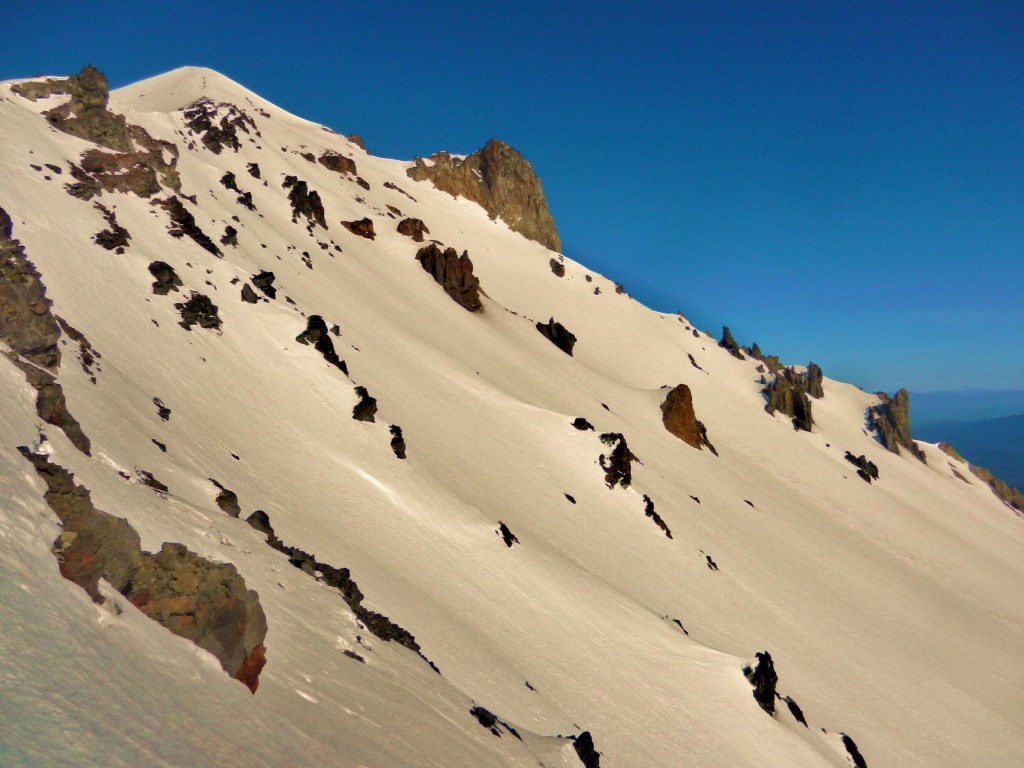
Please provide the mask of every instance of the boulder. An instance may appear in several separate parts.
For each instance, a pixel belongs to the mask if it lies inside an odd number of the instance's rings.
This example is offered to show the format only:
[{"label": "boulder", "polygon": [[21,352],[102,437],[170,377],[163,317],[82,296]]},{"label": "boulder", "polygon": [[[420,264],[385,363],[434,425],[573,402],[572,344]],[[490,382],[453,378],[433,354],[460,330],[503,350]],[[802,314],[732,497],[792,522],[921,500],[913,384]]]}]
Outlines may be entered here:
[{"label": "boulder", "polygon": [[375,232],[373,222],[370,218],[365,218],[355,221],[342,221],[341,224],[352,233],[363,238],[371,240],[375,240]]},{"label": "boulder", "polygon": [[325,150],[318,159],[319,163],[329,170],[339,174],[347,174],[356,175],[357,171],[355,161],[332,150]]},{"label": "boulder", "polygon": [[154,279],[152,286],[152,290],[155,295],[166,295],[171,291],[177,291],[183,284],[173,267],[166,263],[161,261],[154,261],[150,263],[148,268]]},{"label": "boulder", "polygon": [[663,424],[668,432],[672,434],[689,445],[699,450],[705,445],[714,450],[707,438],[706,429],[696,418],[695,410],[692,401],[692,395],[688,385],[680,384],[670,391],[661,405],[661,409],[663,416]]},{"label": "boulder", "polygon": [[573,356],[573,348],[578,338],[559,323],[549,318],[548,324],[537,323],[536,328],[541,334],[569,356]]},{"label": "boulder", "polygon": [[424,242],[424,234],[429,234],[429,230],[421,219],[414,218],[404,218],[397,226],[397,231],[401,234],[411,238],[414,242]]},{"label": "boulder", "polygon": [[744,668],[744,673],[754,689],[753,695],[760,707],[770,715],[774,715],[775,710],[776,686],[778,679],[770,653],[766,652],[755,653],[756,660],[755,664]]},{"label": "boulder", "polygon": [[468,311],[475,312],[482,311],[483,307],[480,297],[480,282],[473,273],[473,265],[466,251],[461,256],[452,248],[446,248],[443,252],[436,244],[431,243],[418,251],[416,257],[422,266],[444,290],[451,299]]}]

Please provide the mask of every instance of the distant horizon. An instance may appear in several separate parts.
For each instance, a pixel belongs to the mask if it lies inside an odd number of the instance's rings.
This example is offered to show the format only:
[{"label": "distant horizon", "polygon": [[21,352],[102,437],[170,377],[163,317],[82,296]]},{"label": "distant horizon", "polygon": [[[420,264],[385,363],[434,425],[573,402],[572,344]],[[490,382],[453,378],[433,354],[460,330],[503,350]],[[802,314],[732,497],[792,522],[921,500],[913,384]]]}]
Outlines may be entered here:
[{"label": "distant horizon", "polygon": [[[89,62],[101,69],[115,88],[185,65],[211,67],[288,111],[346,134],[359,133],[373,154],[407,160],[443,149],[465,155],[495,136],[519,150],[538,172],[567,256],[612,279],[652,310],[682,313],[717,337],[727,324],[740,344],[756,343],[788,364],[819,363],[827,376],[877,392],[1024,389],[1024,365],[1010,351],[1024,348],[1024,210],[1024,153],[1019,152],[1024,113],[1024,5],[868,2],[854,6],[798,1],[771,9],[745,1],[726,7],[670,7],[641,2],[624,15],[611,8],[569,5],[483,10],[460,1],[429,9],[408,2],[345,10],[317,1],[287,11],[256,1],[244,14],[187,1],[176,12],[204,22],[173,36],[137,5],[113,3],[92,12],[104,35],[82,35],[70,3],[56,2],[42,40],[36,14],[26,5],[10,9],[8,44],[0,54],[2,77],[72,74]],[[435,41],[453,54],[442,58],[429,52]]]}]

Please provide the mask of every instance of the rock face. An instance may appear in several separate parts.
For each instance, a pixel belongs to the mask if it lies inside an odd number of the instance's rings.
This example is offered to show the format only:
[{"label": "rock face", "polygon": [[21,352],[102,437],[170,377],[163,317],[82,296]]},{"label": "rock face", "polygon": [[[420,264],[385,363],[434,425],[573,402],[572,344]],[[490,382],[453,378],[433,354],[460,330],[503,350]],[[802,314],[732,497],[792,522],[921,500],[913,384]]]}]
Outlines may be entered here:
[{"label": "rock face", "polygon": [[573,349],[577,340],[575,336],[562,325],[549,318],[548,324],[538,323],[536,325],[537,330],[557,347],[570,356],[573,356]]},{"label": "rock face", "polygon": [[744,360],[745,358],[741,351],[739,346],[734,339],[728,326],[723,326],[722,338],[719,343],[719,346],[730,352],[730,354],[740,360]]},{"label": "rock face", "polygon": [[819,398],[824,396],[822,381],[822,370],[812,362],[802,374],[789,367],[779,369],[774,379],[761,392],[767,399],[765,410],[771,415],[777,411],[792,417],[794,430],[810,431],[813,425],[812,406],[809,397]]},{"label": "rock face", "polygon": [[744,673],[754,688],[753,695],[758,704],[770,715],[774,715],[775,709],[776,687],[778,679],[770,653],[766,652],[756,652],[756,664],[752,667],[744,667]]},{"label": "rock face", "polygon": [[881,392],[877,393],[881,403],[868,409],[867,418],[872,428],[876,430],[880,442],[891,452],[899,454],[901,445],[919,460],[926,464],[925,454],[912,439],[910,430],[909,413],[909,392],[905,389],[901,389],[891,398],[886,394]]},{"label": "rock face", "polygon": [[60,428],[76,448],[89,456],[91,446],[90,441],[68,409],[62,387],[55,381],[61,358],[59,343],[61,332],[39,274],[27,258],[21,242],[13,237],[13,224],[8,214],[0,207],[0,338],[11,350],[11,358],[37,392],[36,409],[41,420]]},{"label": "rock face", "polygon": [[406,218],[399,222],[397,226],[397,231],[401,234],[411,238],[415,242],[424,242],[424,234],[429,234],[429,230],[422,220],[415,218]]},{"label": "rock face", "polygon": [[417,157],[407,173],[413,180],[430,181],[439,189],[455,196],[462,196],[480,205],[492,219],[500,218],[512,229],[552,250],[561,252],[561,245],[553,219],[547,207],[540,180],[524,157],[510,146],[496,139],[491,139],[483,148],[464,158],[454,157],[446,152],[438,152],[428,158],[429,162]]},{"label": "rock face", "polygon": [[706,444],[713,453],[718,454],[707,439],[706,429],[702,423],[697,420],[692,400],[692,395],[688,385],[680,384],[671,390],[662,404],[663,423],[667,431],[698,450]]},{"label": "rock face", "polygon": [[473,274],[473,265],[466,251],[460,257],[453,248],[446,248],[443,252],[436,244],[431,243],[418,251],[416,257],[421,265],[456,303],[471,312],[482,312],[483,306],[480,297],[480,286],[478,278]]},{"label": "rock face", "polygon": [[213,654],[228,674],[241,680],[255,693],[265,656],[266,619],[256,593],[248,589],[232,564],[213,564],[179,544],[165,542],[157,555],[142,552],[138,535],[127,521],[94,508],[89,491],[75,483],[72,473],[23,447],[21,452],[48,486],[45,499],[61,521],[64,530],[54,545],[62,576],[82,587],[97,602],[103,602],[98,583],[102,577],[142,612],[166,628]]}]

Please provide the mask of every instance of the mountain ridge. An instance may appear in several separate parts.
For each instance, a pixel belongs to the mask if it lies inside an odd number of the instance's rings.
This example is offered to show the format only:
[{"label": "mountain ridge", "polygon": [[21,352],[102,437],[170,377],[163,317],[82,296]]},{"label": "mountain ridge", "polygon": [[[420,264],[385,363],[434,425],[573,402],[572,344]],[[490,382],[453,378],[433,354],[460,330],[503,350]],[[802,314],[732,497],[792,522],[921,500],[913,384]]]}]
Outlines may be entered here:
[{"label": "mountain ridge", "polygon": [[[235,566],[260,595],[268,619],[267,664],[254,697],[145,625],[113,595],[97,610],[56,577],[37,489],[6,442],[0,480],[28,515],[4,511],[4,521],[34,544],[10,557],[4,584],[31,584],[74,615],[89,643],[72,646],[86,658],[109,663],[103,635],[114,636],[135,683],[125,691],[69,674],[70,698],[92,691],[119,713],[148,674],[167,681],[161,665],[200,670],[169,686],[182,725],[198,713],[226,730],[237,756],[218,751],[222,764],[281,764],[286,753],[337,765],[574,765],[578,750],[555,734],[591,733],[604,765],[695,763],[710,765],[846,765],[850,752],[838,732],[850,733],[869,762],[923,764],[954,754],[965,764],[997,764],[1017,755],[1021,727],[1010,718],[1020,694],[1002,679],[1023,617],[1011,596],[1022,582],[1020,521],[985,488],[958,480],[936,446],[922,445],[929,464],[886,452],[864,428],[864,414],[879,398],[825,378],[810,433],[766,412],[757,360],[735,358],[679,316],[654,313],[615,291],[613,283],[566,258],[562,277],[552,273],[551,251],[516,234],[477,205],[406,177],[408,163],[371,157],[330,131],[248,102],[210,106],[210,126],[235,125],[234,146],[182,112],[125,112],[157,139],[176,144],[180,207],[193,221],[170,216],[166,183],[154,197],[101,189],[90,203],[64,189],[88,142],[47,130],[39,109],[4,87],[2,201],[56,308],[103,357],[93,384],[69,345],[58,377],[95,450],[89,459],[47,429],[48,450],[91,490],[101,508],[127,516],[149,551],[170,540]],[[350,568],[369,606],[412,632],[441,675],[406,650],[371,637],[340,598],[215,502],[224,488],[234,492],[243,518],[263,509],[280,539],[334,568]],[[396,230],[412,215],[441,243],[471,256],[484,311],[464,312],[414,259],[420,245]],[[779,693],[798,701],[812,727],[759,708],[741,668],[765,649],[776,660]],[[694,449],[664,430],[660,403],[681,382],[719,455]],[[25,715],[1,726],[4,744],[51,763],[71,741],[40,719]],[[168,756],[166,739],[145,721],[137,739],[120,733],[108,764],[126,764],[132,747],[172,765],[201,761],[208,727],[185,739],[191,762]],[[38,442],[37,420],[26,387],[4,363],[6,441]],[[32,674],[2,692],[25,713],[37,713],[49,673],[14,646]],[[63,717],[87,749],[119,719],[71,708]],[[634,457],[630,487],[607,488],[603,470],[618,435]],[[349,374],[295,339],[320,315]],[[194,292],[214,304],[220,327],[181,329],[180,305]],[[4,594],[23,619],[4,631],[28,638],[41,611],[12,588]],[[108,222],[97,202],[131,235],[121,254],[92,240]],[[578,338],[571,358],[536,331],[551,317]],[[159,258],[183,283],[168,296],[154,294],[149,266]],[[272,271],[278,296],[242,301],[242,285]],[[842,453],[867,454],[881,472],[877,483],[864,483]],[[231,731],[233,714],[258,724],[269,736],[260,746]],[[378,401],[375,422],[355,421],[359,386]],[[497,735],[469,712],[478,705],[517,729],[521,742],[494,720]],[[47,631],[36,639],[40,657],[67,671]],[[319,161],[328,151],[352,159],[358,170],[340,172]],[[390,426],[400,426],[409,450],[403,461],[392,451]],[[208,688],[223,710],[184,706]],[[372,241],[341,225],[367,218],[375,225]],[[644,511],[648,498],[674,535],[669,540]],[[957,718],[941,705],[951,686],[961,692]],[[136,478],[144,469],[169,489],[159,494]],[[190,226],[210,237],[219,255],[188,234]],[[943,636],[921,640],[940,615]],[[139,653],[148,641],[162,650],[157,660]],[[933,743],[934,732],[953,734],[957,744]],[[507,547],[498,522],[518,539]],[[597,429],[573,428],[578,417]]]}]

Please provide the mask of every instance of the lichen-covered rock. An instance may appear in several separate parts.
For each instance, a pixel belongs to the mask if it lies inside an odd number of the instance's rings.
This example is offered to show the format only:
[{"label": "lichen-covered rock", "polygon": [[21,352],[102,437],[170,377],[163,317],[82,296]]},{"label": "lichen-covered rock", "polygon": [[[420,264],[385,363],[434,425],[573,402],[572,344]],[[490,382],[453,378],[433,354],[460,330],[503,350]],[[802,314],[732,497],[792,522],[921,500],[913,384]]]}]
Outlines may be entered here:
[{"label": "lichen-covered rock", "polygon": [[663,424],[667,431],[698,450],[705,445],[714,450],[707,438],[706,429],[697,419],[692,401],[692,395],[688,385],[680,384],[671,390],[666,397],[661,406],[663,417]]},{"label": "lichen-covered rock", "polygon": [[324,229],[328,229],[326,221],[325,211],[318,192],[309,190],[306,182],[298,179],[294,176],[286,176],[282,186],[290,190],[288,197],[292,211],[292,222],[297,222],[300,216],[305,217],[311,229],[314,223]]},{"label": "lichen-covered rock", "polygon": [[0,338],[11,350],[11,358],[37,393],[36,410],[41,420],[60,428],[76,448],[89,456],[91,446],[79,423],[68,410],[62,386],[55,381],[61,358],[59,347],[60,328],[38,271],[28,259],[21,242],[13,237],[13,223],[6,211],[0,208]]},{"label": "lichen-covered rock", "polygon": [[188,550],[183,544],[164,543],[160,552],[154,555],[141,551],[139,536],[127,521],[94,508],[89,491],[76,483],[72,474],[44,456],[22,447],[21,452],[48,486],[44,499],[62,522],[63,532],[54,544],[62,575],[82,587],[97,603],[103,600],[98,588],[99,578],[104,578],[142,612],[166,628],[213,654],[228,674],[240,680],[255,692],[265,655],[266,619],[256,593],[248,589],[232,564],[215,564]]},{"label": "lichen-covered rock", "polygon": [[355,161],[332,150],[325,150],[318,159],[318,162],[326,168],[336,173],[356,175],[357,171]]},{"label": "lichen-covered rock", "polygon": [[756,663],[752,666],[744,667],[744,673],[754,689],[753,695],[758,704],[770,715],[774,715],[775,710],[776,686],[778,679],[770,653],[766,652],[755,653]]},{"label": "lichen-covered rock", "polygon": [[156,295],[166,295],[171,291],[177,291],[182,284],[181,280],[172,266],[161,261],[152,261],[148,268],[154,279],[152,286],[153,293]]},{"label": "lichen-covered rock", "polygon": [[906,389],[900,389],[892,399],[884,392],[877,393],[882,403],[868,408],[868,420],[871,426],[877,433],[880,442],[889,451],[899,454],[901,446],[906,449],[921,462],[926,463],[926,457],[923,450],[918,447],[911,436],[909,416],[909,394]]},{"label": "lichen-covered rock", "polygon": [[536,327],[541,334],[569,356],[573,356],[573,349],[577,340],[575,336],[563,326],[552,318],[549,318],[548,324],[537,322]]},{"label": "lichen-covered rock", "polygon": [[397,226],[397,231],[401,234],[410,238],[415,242],[423,242],[425,238],[425,234],[429,234],[429,230],[422,220],[416,218],[404,218]]},{"label": "lichen-covered rock", "polygon": [[482,311],[483,307],[479,294],[480,290],[479,280],[473,273],[473,265],[466,251],[460,257],[453,248],[446,248],[443,252],[436,244],[431,243],[418,251],[416,257],[421,265],[456,303],[469,311],[475,312]]},{"label": "lichen-covered rock", "polygon": [[600,436],[601,442],[613,448],[608,456],[600,455],[599,460],[599,465],[605,472],[605,481],[609,489],[613,489],[616,485],[620,485],[624,490],[629,487],[632,479],[631,470],[631,464],[638,458],[629,450],[625,437],[620,433],[605,433]]},{"label": "lichen-covered rock", "polygon": [[174,304],[179,311],[183,320],[178,324],[190,331],[193,325],[198,325],[202,328],[216,330],[220,330],[222,325],[217,306],[206,295],[193,291],[185,302]]},{"label": "lichen-covered rock", "polygon": [[734,339],[728,326],[723,326],[722,338],[719,343],[719,346],[727,350],[733,356],[740,360],[744,360],[745,358],[741,351],[739,346]]},{"label": "lichen-covered rock", "polygon": [[354,221],[342,221],[341,224],[352,233],[365,239],[374,240],[376,236],[372,220],[368,218]]},{"label": "lichen-covered rock", "polygon": [[429,162],[417,157],[406,173],[413,179],[419,181],[429,180],[439,189],[455,196],[462,196],[480,205],[492,219],[500,217],[510,228],[554,251],[561,251],[561,245],[553,219],[547,207],[540,180],[524,157],[509,145],[492,138],[483,148],[463,158],[455,157],[446,152],[438,152],[428,158]]}]

